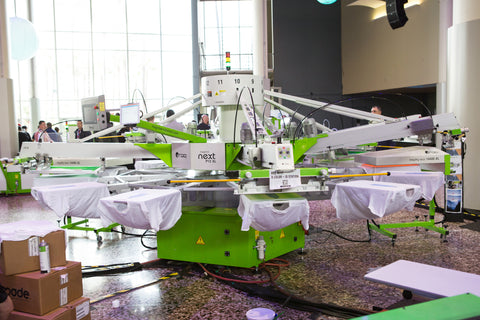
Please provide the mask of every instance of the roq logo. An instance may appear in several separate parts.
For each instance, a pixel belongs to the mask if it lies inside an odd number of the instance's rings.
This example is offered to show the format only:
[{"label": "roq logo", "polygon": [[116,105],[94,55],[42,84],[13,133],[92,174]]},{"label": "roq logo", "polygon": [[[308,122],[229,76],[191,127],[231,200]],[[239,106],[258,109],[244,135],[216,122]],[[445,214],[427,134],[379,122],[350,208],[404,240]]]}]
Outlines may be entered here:
[{"label": "roq logo", "polygon": [[185,158],[185,159],[187,158],[187,154],[183,153],[176,152],[175,156],[177,157],[175,158]]},{"label": "roq logo", "polygon": [[23,298],[27,300],[30,298],[30,294],[29,291],[25,290],[22,288],[18,289],[5,287],[5,290],[8,295],[12,297],[14,297]]}]

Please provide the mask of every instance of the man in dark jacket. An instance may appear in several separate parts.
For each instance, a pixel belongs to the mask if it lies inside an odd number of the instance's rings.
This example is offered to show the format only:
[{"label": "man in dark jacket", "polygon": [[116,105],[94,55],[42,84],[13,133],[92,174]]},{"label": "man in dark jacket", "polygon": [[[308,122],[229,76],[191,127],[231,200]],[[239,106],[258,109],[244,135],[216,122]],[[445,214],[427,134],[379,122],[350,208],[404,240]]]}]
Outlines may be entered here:
[{"label": "man in dark jacket", "polygon": [[75,139],[82,139],[86,137],[91,135],[91,132],[89,131],[84,131],[83,128],[83,124],[82,120],[78,120],[77,123],[77,128],[74,133],[75,135]]}]

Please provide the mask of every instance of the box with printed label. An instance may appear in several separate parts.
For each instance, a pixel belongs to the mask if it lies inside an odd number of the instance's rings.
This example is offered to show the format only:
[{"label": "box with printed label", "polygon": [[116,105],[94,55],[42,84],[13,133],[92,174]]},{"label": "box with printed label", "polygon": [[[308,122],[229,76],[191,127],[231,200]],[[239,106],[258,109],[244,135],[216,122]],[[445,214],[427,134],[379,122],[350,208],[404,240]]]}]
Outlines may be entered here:
[{"label": "box with printed label", "polygon": [[42,316],[17,311],[13,311],[9,316],[8,320],[91,320],[89,298],[82,297],[73,301],[65,306],[58,308]]},{"label": "box with printed label", "polygon": [[65,234],[64,230],[58,230],[49,233],[42,237],[33,236],[25,240],[19,241],[2,241],[1,245],[0,262],[0,269],[4,275],[10,275],[23,273],[33,271],[40,270],[39,255],[39,245],[41,240],[45,240],[49,247],[50,263],[51,267],[64,266],[66,263],[66,253]]},{"label": "box with printed label", "polygon": [[72,314],[72,320],[89,320],[91,319],[90,310],[90,299],[85,297],[81,297],[81,298],[75,300],[69,303],[65,306],[65,308],[70,309]]},{"label": "box with printed label", "polygon": [[43,315],[82,296],[83,292],[81,266],[81,262],[67,262],[66,266],[52,268],[50,273],[42,273],[38,271],[10,276],[0,275],[0,282],[13,301],[15,310],[29,313],[37,315]]}]

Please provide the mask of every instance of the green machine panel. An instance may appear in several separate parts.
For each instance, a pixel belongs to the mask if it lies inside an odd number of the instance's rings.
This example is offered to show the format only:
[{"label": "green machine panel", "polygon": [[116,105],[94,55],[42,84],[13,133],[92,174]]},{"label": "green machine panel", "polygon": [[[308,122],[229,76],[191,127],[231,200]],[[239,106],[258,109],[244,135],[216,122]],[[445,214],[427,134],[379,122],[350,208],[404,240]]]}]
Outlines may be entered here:
[{"label": "green machine panel", "polygon": [[422,320],[428,319],[443,320],[480,319],[480,297],[469,293],[456,296],[443,298],[413,305],[378,313],[353,319],[354,320],[402,320],[406,319],[413,320],[415,319]]},{"label": "green machine panel", "polygon": [[182,216],[172,229],[157,232],[157,244],[158,258],[239,267],[252,267],[257,266],[264,261],[258,260],[257,242],[258,236],[263,236],[266,243],[265,261],[269,260],[305,246],[305,234],[301,225],[297,223],[278,230],[265,232],[252,229],[248,231],[241,231],[242,219],[234,208],[183,207]]}]

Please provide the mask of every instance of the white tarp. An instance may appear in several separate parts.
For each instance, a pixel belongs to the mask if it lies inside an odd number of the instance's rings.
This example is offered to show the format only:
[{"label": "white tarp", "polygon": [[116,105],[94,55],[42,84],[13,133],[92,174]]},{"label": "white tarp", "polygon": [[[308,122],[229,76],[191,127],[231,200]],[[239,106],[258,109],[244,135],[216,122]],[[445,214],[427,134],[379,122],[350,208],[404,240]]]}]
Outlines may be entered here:
[{"label": "white tarp", "polygon": [[37,221],[33,221],[23,220],[24,221],[11,222],[13,223],[0,224],[0,243],[3,241],[21,241],[29,238],[32,236],[36,236],[43,237],[49,233],[54,231],[61,230],[53,221],[41,220]]},{"label": "white tarp", "polygon": [[410,172],[392,171],[389,176],[374,176],[374,180],[379,181],[398,183],[407,184],[411,184],[420,186],[422,193],[423,198],[428,201],[432,200],[435,195],[435,192],[444,185],[444,180],[445,178],[443,172]]},{"label": "white tarp", "polygon": [[278,194],[278,199],[273,198],[272,196],[267,194],[251,195],[241,195],[238,209],[238,213],[243,219],[241,231],[248,231],[251,225],[255,229],[261,231],[274,231],[290,225],[297,222],[301,222],[306,231],[309,227],[309,205],[307,200],[299,195],[298,194]]},{"label": "white tarp", "polygon": [[331,201],[336,209],[337,217],[344,220],[367,219],[375,219],[404,209],[408,210],[412,210],[416,201],[421,197],[421,189],[418,185],[392,183],[363,180],[357,180],[348,182],[337,184],[332,194]]},{"label": "white tarp", "polygon": [[41,203],[54,211],[58,217],[67,216],[87,218],[100,218],[97,208],[99,200],[110,195],[107,185],[102,183],[92,182],[82,182],[80,183],[65,184],[34,187],[31,190],[32,196]]},{"label": "white tarp", "polygon": [[176,189],[140,189],[134,191],[123,193],[106,198],[101,199],[98,206],[102,223],[107,226],[113,223],[118,223],[125,226],[141,229],[166,230],[172,228],[181,216],[182,205],[181,192]]}]

